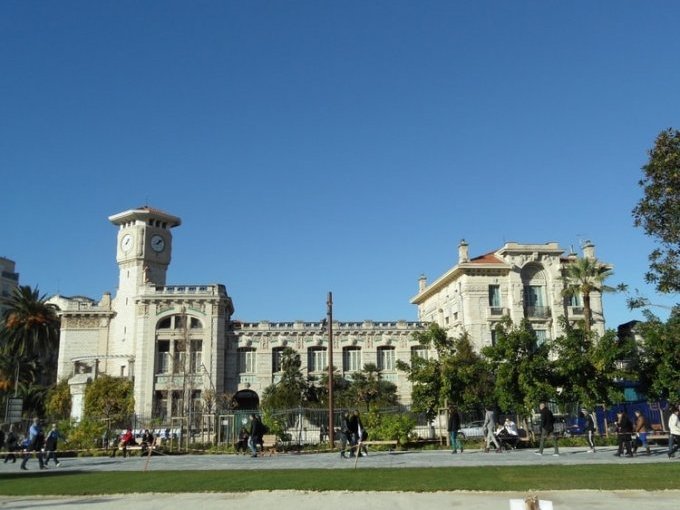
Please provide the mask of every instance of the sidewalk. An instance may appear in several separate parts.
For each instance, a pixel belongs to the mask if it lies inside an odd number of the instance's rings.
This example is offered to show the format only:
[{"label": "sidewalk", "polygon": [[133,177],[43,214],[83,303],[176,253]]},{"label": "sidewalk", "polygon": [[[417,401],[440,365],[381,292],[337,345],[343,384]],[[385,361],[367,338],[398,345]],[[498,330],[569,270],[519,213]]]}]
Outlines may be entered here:
[{"label": "sidewalk", "polygon": [[[610,447],[591,454],[580,448],[561,448],[559,458],[546,451],[543,456],[536,456],[533,449],[518,450],[497,454],[474,450],[454,455],[447,451],[369,452],[369,456],[356,459],[341,459],[337,453],[297,454],[284,454],[254,458],[241,455],[210,455],[154,456],[149,459],[136,457],[126,459],[101,457],[63,458],[60,468],[50,467],[62,471],[117,471],[218,470],[317,469],[354,469],[363,470],[368,477],[372,468],[498,465],[502,466],[546,464],[572,465],[585,464],[620,464],[673,463],[679,460],[668,460],[665,448],[656,448],[651,456],[628,458],[614,457],[615,449]],[[412,510],[416,505],[439,509],[462,508],[468,510],[509,509],[509,499],[523,499],[528,493],[449,492],[429,493],[358,493],[338,492],[263,491],[247,493],[200,493],[111,495],[92,497],[0,497],[0,509],[13,509],[42,507],[72,510],[94,507],[98,510],[133,509],[185,510],[190,505],[206,510],[222,509],[227,505],[238,505],[239,510],[259,510],[266,507],[281,510],[318,510],[321,504],[325,510],[365,509],[378,510]],[[636,505],[640,508],[676,509],[680,496],[680,491],[649,492],[645,491],[605,491],[578,490],[542,492],[537,493],[540,499],[551,500],[556,510],[589,509],[620,510],[623,506]],[[19,464],[0,464],[0,474],[19,471]],[[37,459],[29,461],[29,474],[38,470]]]}]

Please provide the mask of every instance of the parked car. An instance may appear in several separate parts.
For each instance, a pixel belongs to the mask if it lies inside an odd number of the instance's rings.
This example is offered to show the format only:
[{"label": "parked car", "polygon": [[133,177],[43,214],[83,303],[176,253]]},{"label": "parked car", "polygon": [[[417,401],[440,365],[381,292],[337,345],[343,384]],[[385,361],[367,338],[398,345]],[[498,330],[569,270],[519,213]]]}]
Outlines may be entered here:
[{"label": "parked car", "polygon": [[471,438],[479,438],[484,437],[483,428],[483,420],[471,422],[462,426],[458,433],[462,439]]}]

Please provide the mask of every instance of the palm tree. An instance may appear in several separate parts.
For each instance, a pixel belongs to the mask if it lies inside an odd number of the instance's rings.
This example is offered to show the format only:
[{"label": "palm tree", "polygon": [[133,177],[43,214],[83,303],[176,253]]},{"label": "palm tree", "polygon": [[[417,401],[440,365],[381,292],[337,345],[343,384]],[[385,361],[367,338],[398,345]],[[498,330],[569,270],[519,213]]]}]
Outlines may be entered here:
[{"label": "palm tree", "polygon": [[[26,358],[36,361],[42,365],[43,373],[46,377],[56,370],[56,366],[52,366],[56,360],[58,345],[60,322],[56,312],[56,307],[46,302],[46,296],[40,294],[37,288],[33,289],[29,286],[20,286],[15,288],[7,303],[3,319],[0,323],[0,334],[6,350],[10,357],[18,360]],[[19,363],[17,363],[17,377],[19,372]]]},{"label": "palm tree", "polygon": [[613,291],[614,289],[603,284],[605,280],[613,275],[611,267],[598,261],[597,259],[588,257],[579,257],[564,266],[563,273],[564,288],[563,293],[564,297],[569,297],[581,294],[583,301],[584,325],[584,330],[588,335],[591,330],[592,319],[591,298],[591,292],[600,292]]}]

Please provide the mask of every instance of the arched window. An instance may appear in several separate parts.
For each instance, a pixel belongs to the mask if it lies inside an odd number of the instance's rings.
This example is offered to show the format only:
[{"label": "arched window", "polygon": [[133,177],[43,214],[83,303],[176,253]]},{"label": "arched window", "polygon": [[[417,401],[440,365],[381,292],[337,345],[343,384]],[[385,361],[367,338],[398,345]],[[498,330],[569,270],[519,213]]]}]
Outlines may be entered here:
[{"label": "arched window", "polygon": [[546,318],[550,316],[550,309],[546,297],[546,279],[544,270],[540,264],[530,263],[523,267],[521,273],[521,277],[523,284],[523,292],[525,317],[530,318]]}]

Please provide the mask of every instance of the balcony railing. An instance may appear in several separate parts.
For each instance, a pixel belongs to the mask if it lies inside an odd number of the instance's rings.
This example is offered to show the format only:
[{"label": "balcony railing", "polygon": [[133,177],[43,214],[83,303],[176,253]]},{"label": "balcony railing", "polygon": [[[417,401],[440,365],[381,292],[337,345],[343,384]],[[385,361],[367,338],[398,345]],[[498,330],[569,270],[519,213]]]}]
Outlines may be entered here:
[{"label": "balcony railing", "polygon": [[550,318],[551,314],[550,307],[540,306],[529,306],[524,308],[525,316],[527,318],[532,318],[545,319]]},{"label": "balcony railing", "polygon": [[571,306],[569,307],[570,315],[574,316],[577,315],[581,315],[581,317],[584,313],[584,308],[581,306]]},{"label": "balcony railing", "polygon": [[494,316],[502,316],[504,313],[504,308],[502,307],[495,307],[493,306],[489,308],[489,315]]}]

